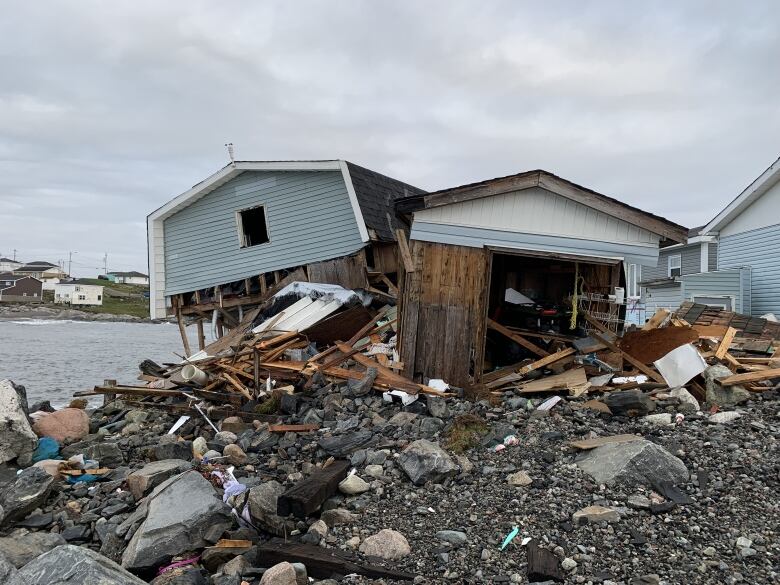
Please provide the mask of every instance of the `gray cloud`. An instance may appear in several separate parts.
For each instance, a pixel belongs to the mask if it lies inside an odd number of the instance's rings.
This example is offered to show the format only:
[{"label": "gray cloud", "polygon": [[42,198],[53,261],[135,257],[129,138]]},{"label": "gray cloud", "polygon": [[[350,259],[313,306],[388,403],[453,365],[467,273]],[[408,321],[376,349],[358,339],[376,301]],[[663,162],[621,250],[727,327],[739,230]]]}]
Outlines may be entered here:
[{"label": "gray cloud", "polygon": [[0,203],[3,219],[0,255],[17,248],[24,259],[61,259],[75,249],[74,273],[94,275],[105,251],[112,269],[145,269],[145,214],[225,164],[224,142],[233,141],[240,159],[346,158],[430,190],[541,167],[689,226],[704,223],[778,156],[780,77],[774,74],[780,43],[776,25],[780,7],[770,1],[749,3],[707,2],[627,4],[623,2],[306,2],[34,2],[7,9],[0,24]]}]

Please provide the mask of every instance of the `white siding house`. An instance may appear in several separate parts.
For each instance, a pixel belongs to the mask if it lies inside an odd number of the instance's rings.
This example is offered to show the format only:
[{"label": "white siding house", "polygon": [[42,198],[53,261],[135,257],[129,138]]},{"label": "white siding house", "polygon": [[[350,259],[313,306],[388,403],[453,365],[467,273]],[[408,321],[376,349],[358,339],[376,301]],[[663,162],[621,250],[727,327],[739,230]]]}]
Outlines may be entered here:
[{"label": "white siding house", "polygon": [[780,261],[777,254],[780,249],[780,159],[778,159],[730,203],[702,230],[703,234],[717,236],[719,243],[717,263],[717,273],[712,273],[712,283],[709,294],[725,297],[735,294],[733,286],[726,290],[718,280],[723,272],[744,269],[740,272],[745,298],[735,300],[735,304],[743,306],[742,312],[757,316],[772,313],[780,318]]},{"label": "white siding house", "polygon": [[82,305],[102,305],[103,299],[103,287],[98,285],[71,283],[59,283],[54,285],[54,302],[59,304]]}]

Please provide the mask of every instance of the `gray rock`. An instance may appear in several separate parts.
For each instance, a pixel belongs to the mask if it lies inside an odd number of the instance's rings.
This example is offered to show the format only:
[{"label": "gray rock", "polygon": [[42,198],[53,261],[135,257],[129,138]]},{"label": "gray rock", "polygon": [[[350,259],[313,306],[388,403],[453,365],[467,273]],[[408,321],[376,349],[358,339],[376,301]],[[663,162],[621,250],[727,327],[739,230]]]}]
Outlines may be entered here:
[{"label": "gray rock", "polygon": [[585,520],[589,522],[615,522],[619,521],[620,517],[618,513],[615,509],[603,506],[594,505],[586,507],[574,513],[572,519],[576,526]]},{"label": "gray rock", "polygon": [[209,585],[202,570],[195,567],[185,567],[170,571],[165,573],[157,577],[150,582],[151,585]]},{"label": "gray rock", "polygon": [[671,389],[670,396],[677,398],[680,402],[679,411],[684,413],[697,412],[700,410],[700,405],[694,396],[684,387]]},{"label": "gray rock", "polygon": [[718,412],[713,414],[708,417],[707,421],[712,424],[728,424],[738,419],[742,415],[738,412],[732,411],[725,411],[723,412]]},{"label": "gray rock", "polygon": [[122,556],[122,566],[129,569],[140,570],[156,567],[168,561],[175,555],[205,547],[217,539],[232,523],[230,508],[224,504],[210,483],[195,471],[189,471],[171,478],[156,487],[146,500],[146,517],[135,532]]},{"label": "gray rock", "polygon": [[158,461],[163,460],[170,459],[191,460],[193,456],[193,446],[192,441],[185,440],[187,441],[178,441],[158,444],[154,450],[155,457]]},{"label": "gray rock", "polygon": [[31,427],[25,414],[22,402],[14,384],[10,379],[0,380],[0,464],[14,460],[22,466],[30,465],[32,454],[37,445],[37,436]]},{"label": "gray rock", "polygon": [[642,418],[642,422],[655,426],[667,426],[672,424],[672,413],[659,413],[647,415]]},{"label": "gray rock", "polygon": [[747,401],[751,398],[751,394],[744,386],[738,385],[726,387],[720,385],[716,380],[719,378],[733,375],[733,372],[728,368],[720,364],[716,364],[705,369],[703,375],[705,382],[706,392],[705,396],[707,403],[724,407],[732,407]]},{"label": "gray rock", "polygon": [[466,533],[460,531],[450,530],[443,530],[436,533],[436,538],[441,541],[446,542],[450,544],[455,546],[459,546],[466,543],[468,539]]},{"label": "gray rock", "polygon": [[581,469],[593,477],[596,482],[609,484],[622,483],[655,486],[664,480],[674,484],[686,482],[690,476],[684,463],[661,446],[645,440],[629,442],[605,445],[594,449],[582,455],[577,464]]},{"label": "gray rock", "polygon": [[7,583],[11,578],[15,576],[17,572],[15,566],[6,558],[4,554],[0,550],[0,583]]},{"label": "gray rock", "polygon": [[330,527],[341,525],[350,524],[356,521],[358,517],[347,510],[339,508],[334,508],[334,509],[323,511],[320,518]]},{"label": "gray rock", "polygon": [[451,416],[447,402],[444,398],[433,396],[427,396],[427,405],[429,414],[433,417],[441,419],[446,419]]},{"label": "gray rock", "polygon": [[359,380],[349,380],[347,383],[347,390],[349,395],[356,397],[361,397],[369,394],[372,390],[374,382],[378,374],[377,368],[369,367],[366,370],[364,377]]},{"label": "gray rock", "polygon": [[31,585],[35,584],[68,585],[144,585],[145,582],[127,571],[109,559],[87,548],[73,545],[61,545],[43,554],[27,564],[16,573],[5,585]]},{"label": "gray rock", "polygon": [[378,557],[387,560],[397,560],[410,555],[411,549],[406,538],[399,532],[389,529],[384,529],[375,535],[368,537],[361,545],[359,550],[367,556]]},{"label": "gray rock", "polygon": [[524,487],[530,485],[533,481],[531,477],[525,472],[521,470],[511,474],[507,477],[507,481],[511,486],[518,487]]},{"label": "gray rock", "polygon": [[573,559],[568,557],[563,559],[561,563],[561,568],[566,571],[569,572],[573,571],[579,564]]},{"label": "gray rock", "polygon": [[0,494],[0,505],[5,512],[1,523],[6,523],[10,521],[26,517],[34,510],[44,504],[50,492],[55,479],[41,468],[31,467],[22,471],[13,482],[4,488]]},{"label": "gray rock", "polygon": [[339,483],[338,487],[341,492],[348,495],[356,495],[370,491],[370,485],[364,480],[355,474],[351,474]]},{"label": "gray rock", "polygon": [[264,573],[259,585],[298,585],[297,575],[294,566],[287,561],[277,564],[268,569],[268,570]]},{"label": "gray rock", "polygon": [[284,487],[278,482],[273,480],[251,488],[249,492],[248,500],[250,515],[257,526],[271,533],[279,536],[283,536],[291,530],[284,519],[277,514],[277,506],[278,498],[284,491]]},{"label": "gray rock", "polygon": [[249,563],[244,556],[236,556],[225,564],[222,569],[223,574],[231,576],[241,576],[250,567]]},{"label": "gray rock", "polygon": [[174,459],[172,460],[165,460],[149,463],[139,470],[132,473],[127,477],[127,482],[129,490],[135,499],[139,500],[147,494],[153,489],[174,475],[178,475],[188,470],[193,466],[187,461]]},{"label": "gray rock", "polygon": [[652,503],[650,499],[640,494],[634,494],[629,496],[627,500],[627,506],[630,508],[644,510],[649,510],[651,507],[651,503]]},{"label": "gray rock", "polygon": [[331,437],[327,437],[319,440],[318,445],[330,455],[340,458],[349,455],[355,451],[370,444],[373,440],[373,432],[366,430],[362,431],[356,431]]},{"label": "gray rock", "polygon": [[452,460],[448,453],[437,444],[421,438],[407,446],[398,458],[400,466],[414,484],[423,485],[429,481],[437,483],[458,473],[458,467]]},{"label": "gray rock", "polygon": [[47,532],[34,532],[18,531],[5,538],[0,538],[0,550],[11,564],[17,568],[21,567],[40,555],[60,545],[67,544],[61,535]]}]

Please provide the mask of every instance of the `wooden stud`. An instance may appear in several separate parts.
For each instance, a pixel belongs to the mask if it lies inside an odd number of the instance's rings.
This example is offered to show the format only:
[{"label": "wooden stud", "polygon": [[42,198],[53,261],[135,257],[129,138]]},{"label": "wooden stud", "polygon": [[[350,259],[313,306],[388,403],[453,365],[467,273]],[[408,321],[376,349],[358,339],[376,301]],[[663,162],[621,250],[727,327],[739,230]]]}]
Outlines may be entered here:
[{"label": "wooden stud", "polygon": [[540,357],[545,357],[551,354],[546,351],[515,333],[499,323],[489,318],[487,321],[488,327],[498,332]]},{"label": "wooden stud", "polygon": [[415,271],[415,266],[412,257],[405,230],[399,228],[395,231],[401,258],[406,272],[411,273]]},{"label": "wooden stud", "polygon": [[723,337],[715,353],[715,357],[720,360],[724,358],[729,349],[732,342],[737,333],[736,329],[732,327],[729,327]]},{"label": "wooden stud", "polygon": [[737,374],[716,379],[716,381],[723,386],[730,386],[767,380],[776,378],[780,378],[780,368],[777,368],[755,372],[750,372],[741,374]]}]

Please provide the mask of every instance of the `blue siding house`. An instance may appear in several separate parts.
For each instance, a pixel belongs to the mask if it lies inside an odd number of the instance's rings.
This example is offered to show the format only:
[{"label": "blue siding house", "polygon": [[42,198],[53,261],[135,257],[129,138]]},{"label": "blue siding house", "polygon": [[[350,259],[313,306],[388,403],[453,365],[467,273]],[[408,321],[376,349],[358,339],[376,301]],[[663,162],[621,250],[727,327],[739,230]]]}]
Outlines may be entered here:
[{"label": "blue siding house", "polygon": [[[378,267],[382,273],[394,271],[396,229],[405,229],[394,210],[395,199],[424,193],[419,189],[343,160],[262,162],[235,161],[150,214],[147,219],[150,287],[150,311],[153,318],[166,317],[175,296],[181,302],[197,302],[217,287],[249,296],[255,286],[264,290],[267,275],[302,267],[316,273],[318,281],[346,285],[365,282],[367,266]],[[344,263],[357,277],[339,277],[339,267],[333,267],[333,260],[345,258]],[[326,270],[318,263],[329,262]]]},{"label": "blue siding house", "polygon": [[[780,318],[780,259],[777,254],[780,249],[780,159],[778,159],[731,202],[702,230],[702,234],[718,237],[717,271],[711,273],[706,281],[697,283],[698,291],[702,291],[702,285],[707,284],[706,294],[722,298],[734,297],[733,309],[757,317],[771,312]],[[735,273],[739,274],[741,295],[735,287]],[[727,274],[730,281],[728,285],[721,281]]]}]

